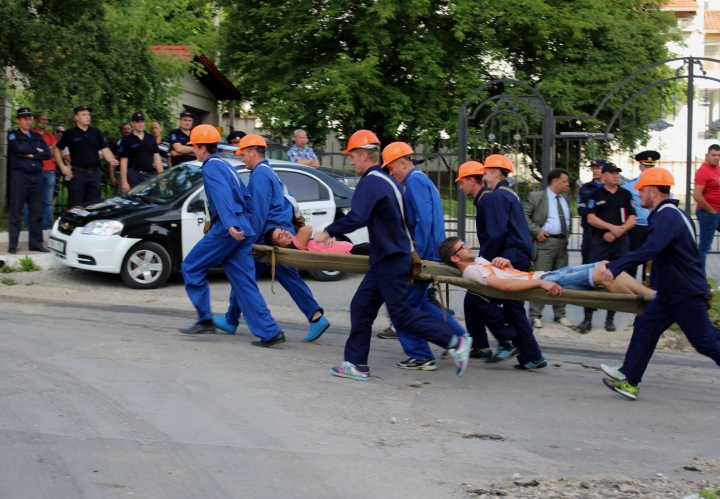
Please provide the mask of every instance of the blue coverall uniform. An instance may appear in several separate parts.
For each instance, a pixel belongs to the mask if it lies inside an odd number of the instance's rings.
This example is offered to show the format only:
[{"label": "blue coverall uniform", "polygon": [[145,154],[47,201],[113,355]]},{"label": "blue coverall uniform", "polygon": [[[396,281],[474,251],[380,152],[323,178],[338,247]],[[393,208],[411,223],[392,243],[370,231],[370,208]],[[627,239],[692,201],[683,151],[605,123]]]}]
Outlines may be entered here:
[{"label": "blue coverall uniform", "polygon": [[[423,260],[440,262],[438,248],[440,244],[446,237],[444,225],[444,216],[440,196],[434,184],[419,168],[415,167],[409,171],[403,182],[405,205],[407,209],[407,220],[410,226],[414,226],[415,249]],[[397,336],[407,357],[422,360],[435,358],[427,342],[414,335],[406,333],[396,327]],[[444,313],[437,305],[429,301],[427,294],[429,282],[417,282],[412,285],[412,290],[408,298],[409,303],[423,311],[442,318]],[[447,313],[447,320],[455,329],[455,334],[461,336],[466,333],[452,315]]]},{"label": "blue coverall uniform", "polygon": [[351,331],[345,347],[345,360],[359,366],[367,365],[373,323],[382,304],[386,303],[391,320],[397,329],[424,339],[445,348],[449,347],[454,335],[453,326],[439,318],[413,307],[407,299],[411,291],[411,285],[408,280],[412,259],[412,242],[404,224],[393,183],[398,191],[402,191],[400,184],[384,173],[379,165],[375,165],[364,172],[357,185],[351,203],[351,211],[344,217],[336,221],[325,229],[332,236],[344,235],[367,225],[369,235],[370,251],[369,260],[370,268],[358,288],[351,302]]},{"label": "blue coverall uniform", "polygon": [[[255,222],[251,195],[231,165],[213,153],[203,163],[202,170],[206,199],[212,214],[210,231],[195,245],[183,262],[182,269],[187,294],[198,312],[198,322],[212,321],[209,286],[206,277],[209,269],[222,265],[230,282],[239,306],[244,310],[248,327],[253,334],[264,340],[274,338],[281,330],[272,317],[257,286],[251,247],[258,233],[259,224]],[[245,239],[238,241],[231,237],[228,230],[231,226],[244,233]]]},{"label": "blue coverall uniform", "polygon": [[[466,321],[467,331],[473,339],[473,348],[486,350],[490,348],[486,326],[486,317],[498,316],[497,324],[504,324],[504,314],[501,301],[493,298],[485,297],[467,290],[464,300],[464,310]],[[485,199],[493,192],[484,185],[475,197],[473,203],[476,208],[476,225],[477,237],[481,247],[487,243],[488,237],[486,228]],[[515,333],[509,332],[503,336],[502,330],[499,335],[495,335],[498,341],[504,342],[509,340]]]},{"label": "blue coverall uniform", "polygon": [[[503,179],[496,186],[492,193],[485,196],[479,203],[485,212],[486,243],[481,246],[480,256],[490,261],[497,257],[509,259],[515,269],[529,271],[532,252],[532,242],[525,218],[522,203],[516,193],[502,188],[510,189],[508,181]],[[539,360],[542,355],[525,312],[524,301],[514,300],[502,300],[502,307],[495,301],[484,303],[481,314],[485,323],[499,341],[504,342],[512,338],[520,353],[518,360],[521,365]]]},{"label": "blue coverall uniform", "polygon": [[605,183],[599,183],[593,180],[582,185],[577,196],[577,205],[578,213],[581,218],[581,226],[583,230],[583,237],[581,247],[582,264],[593,263],[589,261],[590,244],[590,240],[592,236],[591,231],[592,230],[587,220],[588,210],[587,205],[591,195],[595,189],[603,187]]},{"label": "blue coverall uniform", "polygon": [[[265,159],[254,166],[251,172],[248,187],[252,196],[254,209],[254,216],[258,221],[260,229],[255,238],[254,244],[264,244],[264,236],[267,231],[276,228],[280,228],[295,235],[295,230],[292,223],[294,207],[284,196],[282,182]],[[311,291],[300,276],[299,272],[296,268],[277,264],[275,271],[276,279],[290,295],[292,299],[310,322],[315,313],[323,310],[314,299]],[[226,316],[227,323],[233,326],[238,326],[242,309],[236,299],[240,291],[232,289],[230,299],[230,304]],[[270,265],[255,261],[256,273],[256,278],[260,276],[266,271],[270,269]]]},{"label": "blue coverall uniform", "polygon": [[[11,170],[11,180],[9,215],[9,249],[16,249],[18,245],[23,207],[27,202],[29,214],[29,248],[41,248],[43,244],[43,196],[42,191],[43,185],[42,160],[52,159],[50,151],[42,136],[33,132],[24,133],[18,130],[8,132],[8,148]],[[21,157],[30,154],[31,158]]]},{"label": "blue coverall uniform", "polygon": [[620,370],[630,382],[640,383],[662,333],[676,321],[695,349],[700,353],[709,357],[720,366],[720,332],[710,321],[707,310],[708,285],[705,279],[696,242],[695,228],[691,218],[677,207],[678,200],[669,199],[660,203],[648,218],[648,236],[646,241],[638,250],[627,253],[607,266],[615,277],[624,270],[632,269],[649,260],[653,260],[651,283],[657,294],[644,313],[636,318],[632,337],[622,366]]}]

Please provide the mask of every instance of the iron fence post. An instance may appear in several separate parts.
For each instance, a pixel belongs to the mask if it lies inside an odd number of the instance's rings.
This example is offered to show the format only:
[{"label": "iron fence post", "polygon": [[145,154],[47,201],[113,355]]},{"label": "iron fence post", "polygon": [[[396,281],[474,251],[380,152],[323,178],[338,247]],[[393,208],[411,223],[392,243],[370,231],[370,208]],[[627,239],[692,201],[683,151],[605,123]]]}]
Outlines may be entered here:
[{"label": "iron fence post", "polygon": [[686,195],[685,210],[689,215],[691,212],[691,173],[693,161],[692,160],[693,123],[694,77],[694,68],[695,60],[691,55],[689,61],[687,95],[688,121],[687,132],[687,148]]},{"label": "iron fence post", "polygon": [[553,168],[554,158],[554,152],[556,125],[553,108],[546,107],[544,111],[543,120],[542,157],[541,171],[542,173],[542,184],[543,188],[547,187],[547,176]]},{"label": "iron fence post", "polygon": [[[467,110],[465,106],[461,106],[459,110],[458,148],[458,166],[467,161]],[[465,225],[466,197],[460,189],[458,184],[456,184],[457,206],[457,235],[460,239],[465,240]],[[452,172],[451,173],[451,181],[454,180]]]}]

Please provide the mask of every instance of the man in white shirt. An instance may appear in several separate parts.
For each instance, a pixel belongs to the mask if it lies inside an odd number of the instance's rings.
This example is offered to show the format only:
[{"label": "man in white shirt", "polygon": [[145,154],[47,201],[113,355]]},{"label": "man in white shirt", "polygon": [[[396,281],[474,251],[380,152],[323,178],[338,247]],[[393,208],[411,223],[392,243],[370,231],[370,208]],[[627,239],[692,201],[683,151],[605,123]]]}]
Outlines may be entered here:
[{"label": "man in white shirt", "polygon": [[598,286],[604,286],[608,292],[636,295],[654,296],[655,291],[642,285],[628,274],[624,272],[613,279],[607,272],[606,261],[563,268],[548,272],[543,271],[525,272],[513,269],[509,260],[498,257],[491,262],[476,256],[468,244],[456,237],[449,237],[440,245],[439,252],[443,262],[460,270],[463,278],[475,281],[501,291],[512,292],[541,288],[546,290],[548,295],[553,296],[562,295],[563,289],[582,290],[589,291]]},{"label": "man in white shirt", "polygon": [[[570,206],[567,194],[569,187],[569,171],[562,169],[554,169],[548,174],[547,181],[548,188],[529,194],[523,206],[525,217],[529,231],[533,239],[533,251],[534,269],[542,271],[551,271],[568,266],[568,239],[571,232],[571,217]],[[544,304],[530,303],[529,316],[535,329],[543,327],[541,320]],[[554,320],[564,326],[571,327],[571,323],[566,317],[564,304],[553,305]]]}]

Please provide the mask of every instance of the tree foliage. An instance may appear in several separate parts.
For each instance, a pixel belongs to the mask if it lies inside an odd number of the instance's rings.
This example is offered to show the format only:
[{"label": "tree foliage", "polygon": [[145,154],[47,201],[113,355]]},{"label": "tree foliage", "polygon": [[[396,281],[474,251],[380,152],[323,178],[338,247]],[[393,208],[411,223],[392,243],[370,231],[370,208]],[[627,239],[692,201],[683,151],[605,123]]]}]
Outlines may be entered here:
[{"label": "tree foliage", "polygon": [[[674,39],[670,31],[675,22],[672,14],[660,12],[661,0],[451,0],[363,0],[351,3],[339,0],[299,0],[289,3],[278,0],[222,0],[224,8],[222,67],[237,71],[240,90],[253,102],[256,113],[279,135],[300,126],[307,129],[316,142],[332,129],[346,136],[360,128],[372,128],[384,138],[433,141],[444,131],[453,135],[457,127],[457,110],[466,96],[484,82],[501,77],[515,78],[537,87],[558,115],[591,115],[601,98],[620,80],[642,66],[668,58],[667,42]],[[620,102],[641,86],[661,76],[665,68],[657,68],[626,87],[598,118],[603,121]],[[587,125],[569,122],[557,124],[568,130]],[[482,98],[492,95],[490,91],[477,97]]]},{"label": "tree foliage", "polygon": [[[143,109],[150,118],[169,124],[175,121],[170,114],[173,102],[181,90],[177,83],[186,69],[181,61],[157,59],[149,50],[151,43],[163,43],[163,33],[151,28],[152,16],[138,17],[138,4],[147,9],[159,5],[158,1],[117,2],[112,0],[42,0],[6,0],[0,4],[0,65],[12,67],[22,83],[15,88],[19,103],[31,105],[34,110],[47,112],[54,122],[72,123],[72,108],[80,103],[94,108],[93,124],[114,135],[118,124],[127,120],[134,111]],[[187,5],[194,0],[174,0],[177,6]]]}]

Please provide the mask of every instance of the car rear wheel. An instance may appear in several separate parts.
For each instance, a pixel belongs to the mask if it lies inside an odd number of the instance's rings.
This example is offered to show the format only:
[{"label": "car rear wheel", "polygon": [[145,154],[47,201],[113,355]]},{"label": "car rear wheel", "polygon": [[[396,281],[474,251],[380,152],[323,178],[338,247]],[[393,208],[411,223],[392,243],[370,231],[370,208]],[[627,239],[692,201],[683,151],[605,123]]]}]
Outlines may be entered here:
[{"label": "car rear wheel", "polygon": [[314,279],[318,281],[325,282],[329,282],[341,280],[345,273],[340,271],[309,271],[309,275]]},{"label": "car rear wheel", "polygon": [[134,289],[153,289],[163,285],[168,280],[171,269],[171,260],[169,255],[165,248],[156,242],[144,241],[134,245],[125,256],[121,270],[121,276],[126,285]]}]

